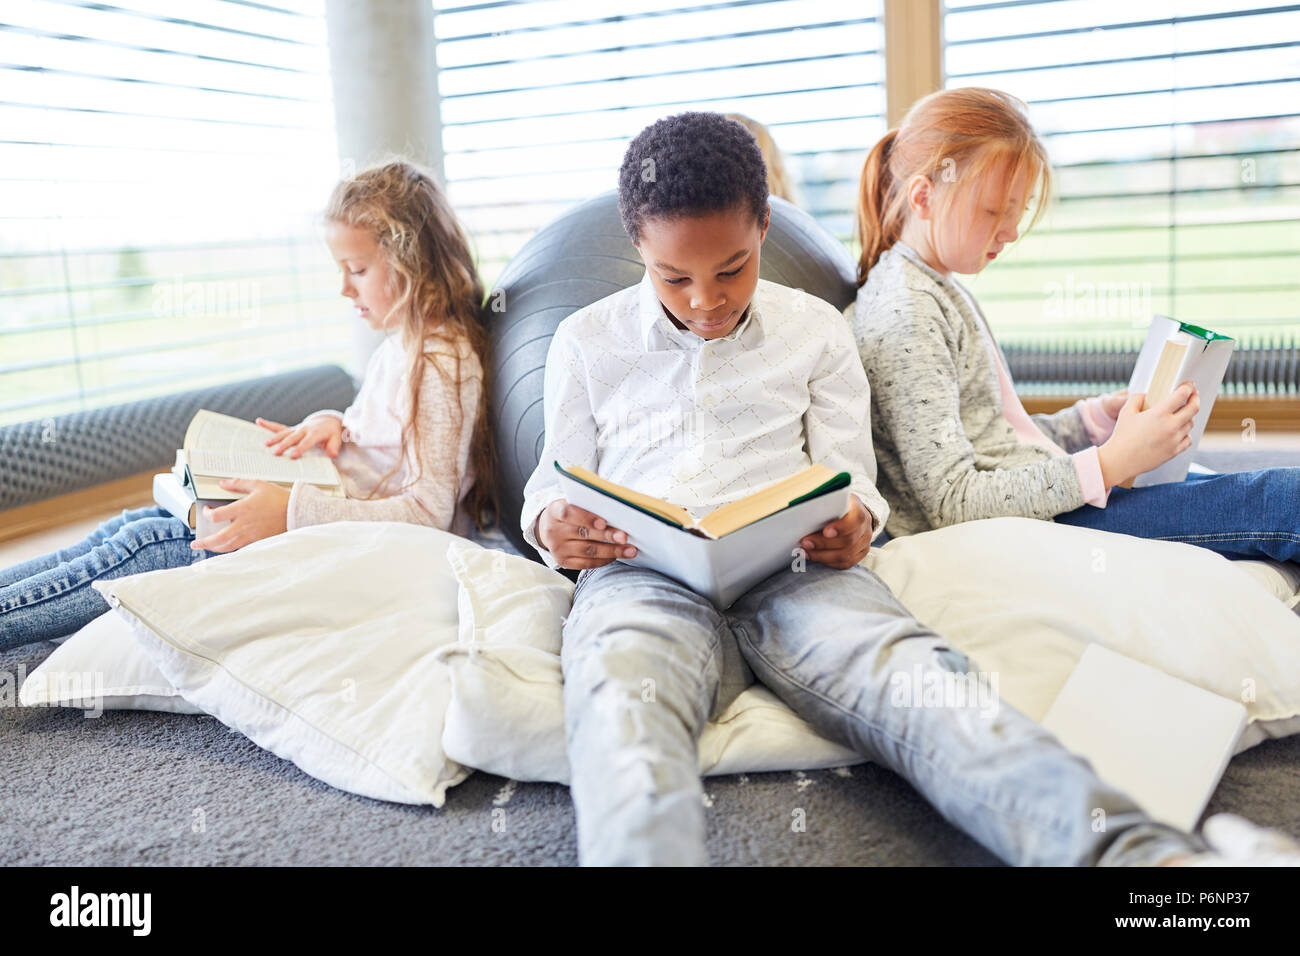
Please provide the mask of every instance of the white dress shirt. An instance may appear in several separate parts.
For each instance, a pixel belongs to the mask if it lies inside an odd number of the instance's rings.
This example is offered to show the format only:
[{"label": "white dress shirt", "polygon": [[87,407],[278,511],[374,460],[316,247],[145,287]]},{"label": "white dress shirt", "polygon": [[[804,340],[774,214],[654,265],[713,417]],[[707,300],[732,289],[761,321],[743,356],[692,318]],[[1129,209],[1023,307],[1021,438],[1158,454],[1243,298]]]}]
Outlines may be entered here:
[{"label": "white dress shirt", "polygon": [[640,283],[573,313],[558,325],[548,352],[544,389],[545,443],[538,466],[525,486],[521,523],[524,536],[552,569],[558,564],[534,536],[535,520],[552,501],[563,497],[553,461],[565,467],[582,466],[611,481],[682,506],[698,517],[817,463],[851,475],[851,488],[874,518],[873,536],[888,517],[888,506],[875,487],[876,465],[870,437],[870,390],[849,324],[831,305],[804,292],[760,279],[747,313],[729,335],[711,341],[676,327],[666,314],[647,274]]}]

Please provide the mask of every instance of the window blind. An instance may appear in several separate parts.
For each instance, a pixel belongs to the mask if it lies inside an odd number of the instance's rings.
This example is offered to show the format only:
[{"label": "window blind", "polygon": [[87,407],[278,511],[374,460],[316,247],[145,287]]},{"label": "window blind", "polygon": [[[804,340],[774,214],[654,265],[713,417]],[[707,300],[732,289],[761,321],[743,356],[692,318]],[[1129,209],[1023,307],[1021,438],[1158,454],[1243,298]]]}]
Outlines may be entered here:
[{"label": "window blind", "polygon": [[30,419],[349,357],[350,334],[332,267],[315,223],[337,173],[322,0],[190,0],[182,5],[156,0],[93,3],[76,0],[8,0],[0,10],[0,423]]},{"label": "window blind", "polygon": [[680,0],[537,0],[528,3],[436,1],[435,18],[447,184],[450,198],[477,240],[485,279],[490,283],[530,234],[570,206],[617,185],[617,170],[628,141],[648,123],[687,109],[742,113],[766,125],[784,156],[801,204],[841,238],[852,234],[853,196],[866,146],[884,132],[883,43],[879,0],[740,0],[693,4]]},{"label": "window blind", "polygon": [[[1034,231],[972,284],[1008,353],[1031,355],[1074,352],[1096,356],[1132,351],[1139,345],[1154,311],[1238,337],[1238,351],[1263,350],[1293,368],[1296,334],[1300,327],[1300,4],[1179,0],[1137,4],[1105,0],[1008,0],[1001,2],[949,1],[943,15],[947,86],[992,86],[1024,98],[1054,162],[1057,198]],[[1227,391],[1295,393],[1295,376],[1258,376],[1236,382],[1230,373]],[[1116,386],[1126,379],[1128,367],[1098,359],[1084,377]],[[1050,375],[1038,390],[1060,391]]]}]

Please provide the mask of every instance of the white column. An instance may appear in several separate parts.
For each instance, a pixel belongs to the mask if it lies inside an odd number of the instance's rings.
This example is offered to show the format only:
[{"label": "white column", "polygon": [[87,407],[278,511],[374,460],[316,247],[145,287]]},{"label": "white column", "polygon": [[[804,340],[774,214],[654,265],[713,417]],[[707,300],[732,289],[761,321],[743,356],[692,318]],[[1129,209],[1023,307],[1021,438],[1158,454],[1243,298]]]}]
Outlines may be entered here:
[{"label": "white column", "polygon": [[[397,153],[432,169],[442,182],[444,174],[432,0],[325,0],[337,139],[342,176]],[[383,336],[355,321],[353,333],[355,370],[359,376]]]}]

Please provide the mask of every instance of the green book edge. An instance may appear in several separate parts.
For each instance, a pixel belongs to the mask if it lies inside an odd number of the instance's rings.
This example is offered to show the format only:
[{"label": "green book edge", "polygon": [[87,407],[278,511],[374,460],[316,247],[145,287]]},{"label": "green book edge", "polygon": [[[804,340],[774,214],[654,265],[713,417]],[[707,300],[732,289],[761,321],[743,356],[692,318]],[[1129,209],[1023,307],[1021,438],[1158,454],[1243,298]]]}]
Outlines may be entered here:
[{"label": "green book edge", "polygon": [[[615,497],[618,501],[659,521],[677,529],[687,531],[684,526],[644,507],[620,497],[610,495],[608,491],[595,485],[568,471],[557,460],[552,462],[556,471],[583,485],[610,497]],[[851,475],[846,472],[839,472],[814,489],[788,502],[787,508],[822,495],[828,492],[847,487],[851,484]]]},{"label": "green book edge", "polygon": [[1179,330],[1185,332],[1203,339],[1208,343],[1216,340],[1232,340],[1232,337],[1206,329],[1202,327],[1186,322],[1179,321]]},{"label": "green book edge", "polygon": [[795,505],[819,496],[827,492],[847,487],[851,484],[851,478],[848,472],[839,472],[818,487],[807,493],[790,501],[786,507]]}]

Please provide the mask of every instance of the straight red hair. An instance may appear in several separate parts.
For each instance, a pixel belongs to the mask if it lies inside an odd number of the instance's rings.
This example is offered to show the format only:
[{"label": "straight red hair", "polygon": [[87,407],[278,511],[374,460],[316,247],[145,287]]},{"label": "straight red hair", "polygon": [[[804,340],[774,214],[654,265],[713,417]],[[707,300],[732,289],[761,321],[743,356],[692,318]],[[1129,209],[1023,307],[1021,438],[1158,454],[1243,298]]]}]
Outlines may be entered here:
[{"label": "straight red hair", "polygon": [[988,189],[990,173],[1004,164],[1008,183],[1028,172],[1027,182],[1037,186],[1037,203],[1026,232],[1036,223],[1049,199],[1051,172],[1046,150],[1028,119],[1026,103],[1007,93],[986,88],[972,87],[935,92],[914,103],[899,126],[885,134],[868,153],[860,179],[857,213],[857,233],[861,250],[856,279],[861,286],[883,252],[899,241],[909,210],[906,184],[916,175],[925,175],[934,183],[939,215],[949,208],[955,199],[971,188]]}]

